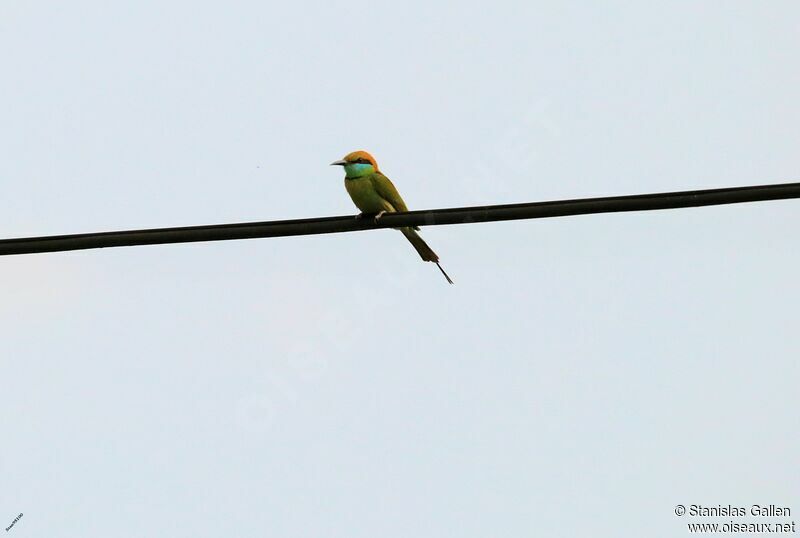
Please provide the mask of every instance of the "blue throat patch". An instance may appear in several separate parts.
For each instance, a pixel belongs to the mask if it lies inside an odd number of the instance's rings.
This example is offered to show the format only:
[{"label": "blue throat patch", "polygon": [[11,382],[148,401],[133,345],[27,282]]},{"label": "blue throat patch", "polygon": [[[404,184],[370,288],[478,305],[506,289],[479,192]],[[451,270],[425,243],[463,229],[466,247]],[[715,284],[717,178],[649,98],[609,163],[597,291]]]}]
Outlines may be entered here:
[{"label": "blue throat patch", "polygon": [[354,178],[363,176],[374,172],[374,168],[371,164],[359,163],[350,163],[344,165],[345,172],[347,178]]}]

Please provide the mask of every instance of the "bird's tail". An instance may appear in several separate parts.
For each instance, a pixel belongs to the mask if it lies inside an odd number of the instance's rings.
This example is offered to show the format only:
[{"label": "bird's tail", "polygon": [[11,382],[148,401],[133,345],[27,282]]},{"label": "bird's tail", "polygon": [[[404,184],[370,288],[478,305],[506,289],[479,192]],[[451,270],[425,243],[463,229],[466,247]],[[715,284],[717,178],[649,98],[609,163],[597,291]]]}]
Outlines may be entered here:
[{"label": "bird's tail", "polygon": [[407,227],[399,229],[401,231],[420,255],[423,261],[431,262],[435,263],[446,279],[450,284],[454,283],[444,270],[439,263],[439,257],[429,246],[414,229]]}]

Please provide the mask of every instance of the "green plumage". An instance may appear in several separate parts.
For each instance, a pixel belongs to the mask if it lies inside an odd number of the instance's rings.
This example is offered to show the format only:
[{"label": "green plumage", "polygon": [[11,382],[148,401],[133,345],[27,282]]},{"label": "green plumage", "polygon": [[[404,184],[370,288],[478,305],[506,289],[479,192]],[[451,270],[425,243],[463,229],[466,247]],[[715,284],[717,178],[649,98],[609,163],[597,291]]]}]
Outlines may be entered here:
[{"label": "green plumage", "polygon": [[381,173],[374,172],[354,178],[345,177],[345,186],[355,205],[364,213],[377,213],[381,211],[392,212],[406,212],[408,208],[395,187],[389,179]]},{"label": "green plumage", "polygon": [[[349,154],[344,160],[332,164],[343,165],[346,173],[345,186],[347,191],[357,208],[364,214],[374,214],[409,211],[407,206],[392,182],[377,169],[377,165],[370,154],[360,151]],[[440,265],[438,256],[417,233],[418,227],[404,227],[399,229],[414,247],[424,261],[436,263],[438,267],[449,283],[454,283]]]}]

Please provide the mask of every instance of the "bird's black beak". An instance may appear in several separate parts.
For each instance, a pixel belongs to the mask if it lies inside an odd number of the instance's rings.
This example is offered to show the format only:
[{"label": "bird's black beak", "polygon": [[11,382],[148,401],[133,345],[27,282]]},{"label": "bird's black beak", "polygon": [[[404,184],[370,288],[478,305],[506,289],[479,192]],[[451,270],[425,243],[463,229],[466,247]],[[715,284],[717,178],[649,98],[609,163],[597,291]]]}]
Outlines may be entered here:
[{"label": "bird's black beak", "polygon": [[348,163],[344,160],[338,160],[333,162],[329,164],[332,165],[338,165],[343,166],[347,164]]}]

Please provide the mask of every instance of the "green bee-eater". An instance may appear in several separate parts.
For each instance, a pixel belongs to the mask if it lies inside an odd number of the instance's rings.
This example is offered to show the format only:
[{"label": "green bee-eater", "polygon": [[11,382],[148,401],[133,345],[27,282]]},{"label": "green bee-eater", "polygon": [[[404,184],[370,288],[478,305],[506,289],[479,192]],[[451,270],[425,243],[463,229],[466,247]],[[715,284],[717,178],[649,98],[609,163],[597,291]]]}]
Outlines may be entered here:
[{"label": "green bee-eater", "polygon": [[[367,151],[354,151],[343,158],[330,164],[343,166],[345,170],[345,185],[346,189],[357,208],[362,212],[361,216],[373,215],[376,221],[384,214],[388,212],[407,212],[408,208],[392,182],[380,172],[376,161]],[[399,229],[414,247],[424,261],[434,262],[450,284],[454,283],[439,264],[439,257],[424,241],[417,232],[418,227],[404,227]]]}]

